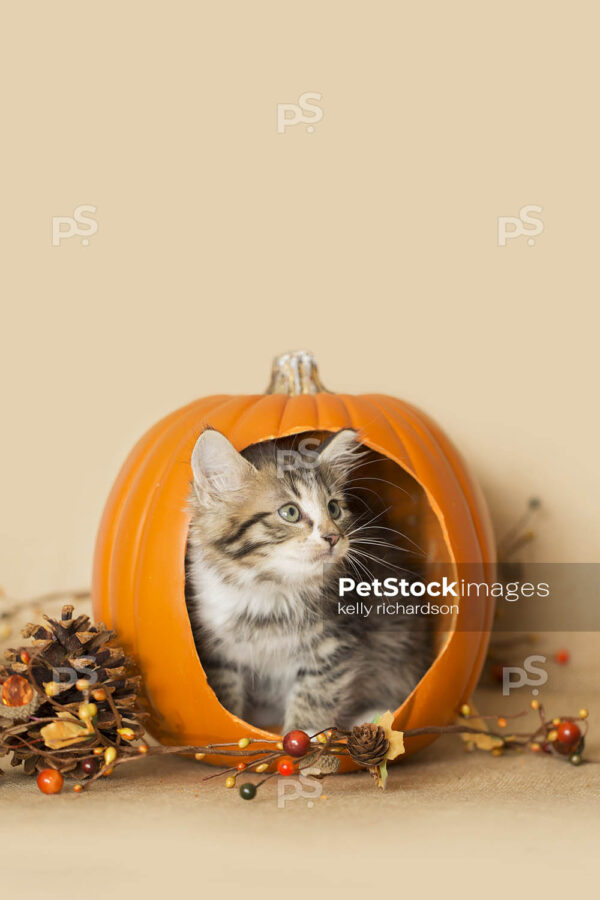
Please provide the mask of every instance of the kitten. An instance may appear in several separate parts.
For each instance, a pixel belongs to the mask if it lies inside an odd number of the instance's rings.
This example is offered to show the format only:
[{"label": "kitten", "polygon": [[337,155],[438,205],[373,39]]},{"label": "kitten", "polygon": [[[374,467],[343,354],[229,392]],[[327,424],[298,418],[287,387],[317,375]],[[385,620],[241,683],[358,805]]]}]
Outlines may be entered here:
[{"label": "kitten", "polygon": [[[354,430],[337,432],[311,451],[306,440],[295,450],[297,439],[270,441],[250,447],[240,455],[221,433],[208,428],[199,437],[192,455],[193,484],[188,552],[188,605],[198,651],[209,682],[222,704],[236,716],[264,728],[283,722],[283,732],[299,727],[311,734],[333,724],[343,727],[372,719],[374,713],[396,708],[415,686],[430,662],[429,638],[425,629],[406,628],[406,622],[338,616],[338,578],[365,568],[365,555],[353,555],[353,540],[364,544],[367,526],[359,527],[347,484],[362,455]],[[384,578],[392,574],[384,558],[373,566],[369,555],[369,576]]]}]

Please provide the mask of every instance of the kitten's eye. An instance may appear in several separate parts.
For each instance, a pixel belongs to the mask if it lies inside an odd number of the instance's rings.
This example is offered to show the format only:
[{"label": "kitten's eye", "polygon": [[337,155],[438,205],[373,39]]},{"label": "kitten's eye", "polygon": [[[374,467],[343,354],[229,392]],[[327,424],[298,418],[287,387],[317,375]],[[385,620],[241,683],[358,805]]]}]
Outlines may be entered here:
[{"label": "kitten's eye", "polygon": [[299,508],[295,504],[286,504],[280,508],[279,507],[278,513],[285,521],[294,523],[299,521],[301,517],[301,513]]},{"label": "kitten's eye", "polygon": [[328,504],[328,510],[330,515],[332,519],[338,519],[341,515],[341,509],[338,502],[335,500],[330,500]]}]

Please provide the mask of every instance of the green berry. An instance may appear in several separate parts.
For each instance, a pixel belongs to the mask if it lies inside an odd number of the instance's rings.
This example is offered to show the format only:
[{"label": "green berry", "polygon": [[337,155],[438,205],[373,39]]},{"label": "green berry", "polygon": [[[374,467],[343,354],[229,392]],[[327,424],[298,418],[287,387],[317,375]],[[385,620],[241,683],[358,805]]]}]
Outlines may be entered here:
[{"label": "green berry", "polygon": [[569,759],[570,763],[577,766],[581,764],[583,760],[581,755],[577,753],[573,754],[569,757]]},{"label": "green berry", "polygon": [[243,799],[250,800],[254,798],[257,792],[257,789],[255,785],[251,783],[245,783],[240,786],[239,791],[240,795]]}]

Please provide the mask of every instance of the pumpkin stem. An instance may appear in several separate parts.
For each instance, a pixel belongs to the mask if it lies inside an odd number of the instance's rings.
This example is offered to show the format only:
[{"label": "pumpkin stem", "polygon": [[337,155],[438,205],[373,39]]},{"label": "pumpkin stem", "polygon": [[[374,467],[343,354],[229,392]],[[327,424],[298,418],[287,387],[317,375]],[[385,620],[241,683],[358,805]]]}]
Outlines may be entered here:
[{"label": "pumpkin stem", "polygon": [[301,394],[313,394],[323,392],[329,393],[322,383],[320,378],[315,360],[312,354],[306,351],[293,351],[278,356],[274,359],[270,383],[267,387],[266,394],[286,394],[291,396]]}]

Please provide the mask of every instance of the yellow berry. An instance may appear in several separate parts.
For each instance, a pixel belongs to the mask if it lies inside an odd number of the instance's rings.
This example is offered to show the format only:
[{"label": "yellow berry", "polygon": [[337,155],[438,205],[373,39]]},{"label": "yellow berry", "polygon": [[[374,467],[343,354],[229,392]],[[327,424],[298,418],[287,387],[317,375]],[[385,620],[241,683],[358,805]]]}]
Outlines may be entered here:
[{"label": "yellow berry", "polygon": [[207,753],[202,752],[198,752],[196,753],[195,754],[195,758],[198,762],[199,761],[205,758],[206,754]]},{"label": "yellow berry", "polygon": [[135,738],[135,733],[130,727],[124,727],[117,729],[117,733],[125,740],[130,741]]},{"label": "yellow berry", "polygon": [[530,708],[533,710],[539,710],[540,706],[540,702],[535,699],[530,701]]},{"label": "yellow berry", "polygon": [[319,743],[324,744],[327,742],[327,738],[326,734],[322,733],[319,733],[316,738]]},{"label": "yellow berry", "polygon": [[108,777],[113,774],[114,770],[112,767],[109,768],[103,771],[103,773],[102,773],[104,777]]},{"label": "yellow berry", "polygon": [[73,786],[73,791],[77,793],[81,792],[83,790],[83,786],[81,784],[77,784]]},{"label": "yellow berry", "polygon": [[547,740],[550,742],[554,742],[558,739],[558,734],[557,730],[553,729],[547,734]]},{"label": "yellow berry", "polygon": [[139,745],[137,749],[139,754],[144,754],[148,753],[148,746],[144,743],[143,743]]},{"label": "yellow berry", "polygon": [[507,722],[506,718],[503,717],[499,717],[497,721],[499,727],[503,728],[507,726]]},{"label": "yellow berry", "polygon": [[267,770],[268,766],[268,763],[262,763],[256,767],[256,771],[257,773],[261,773]]},{"label": "yellow berry", "polygon": [[236,780],[234,776],[228,776],[225,780],[225,787],[229,789],[235,787]]},{"label": "yellow berry", "polygon": [[583,709],[580,709],[578,714],[580,719],[586,719],[589,715],[589,711],[585,708],[581,708]]},{"label": "yellow berry", "polygon": [[79,679],[76,683],[76,689],[82,692],[89,690],[90,686],[90,681],[87,679]]},{"label": "yellow berry", "polygon": [[469,704],[463,704],[460,709],[460,713],[463,717],[467,717],[470,716],[471,712],[471,708],[470,708]]},{"label": "yellow berry", "polygon": [[276,748],[280,750],[283,750],[283,742],[279,742],[276,744]]},{"label": "yellow berry", "polygon": [[78,715],[81,720],[89,720],[95,717],[98,711],[97,706],[93,703],[82,703],[79,708]]},{"label": "yellow berry", "polygon": [[110,766],[114,762],[117,757],[117,752],[115,748],[110,746],[105,749],[104,754],[105,765]]},{"label": "yellow berry", "polygon": [[56,682],[52,681],[44,684],[44,690],[48,697],[55,697],[60,691],[60,685]]},{"label": "yellow berry", "polygon": [[104,748],[102,747],[96,747],[93,751],[94,755],[102,755],[104,752]]},{"label": "yellow berry", "polygon": [[530,744],[530,748],[532,752],[540,752],[541,750],[541,746],[538,742],[533,742]]},{"label": "yellow berry", "polygon": [[104,689],[100,688],[92,692],[92,696],[96,701],[101,702],[106,700],[106,693]]},{"label": "yellow berry", "polygon": [[249,746],[250,742],[250,739],[246,737],[242,738],[238,741],[238,746],[240,749],[244,749]]},{"label": "yellow berry", "polygon": [[561,724],[561,719],[557,717],[552,719],[552,724],[555,726],[557,726]]}]

